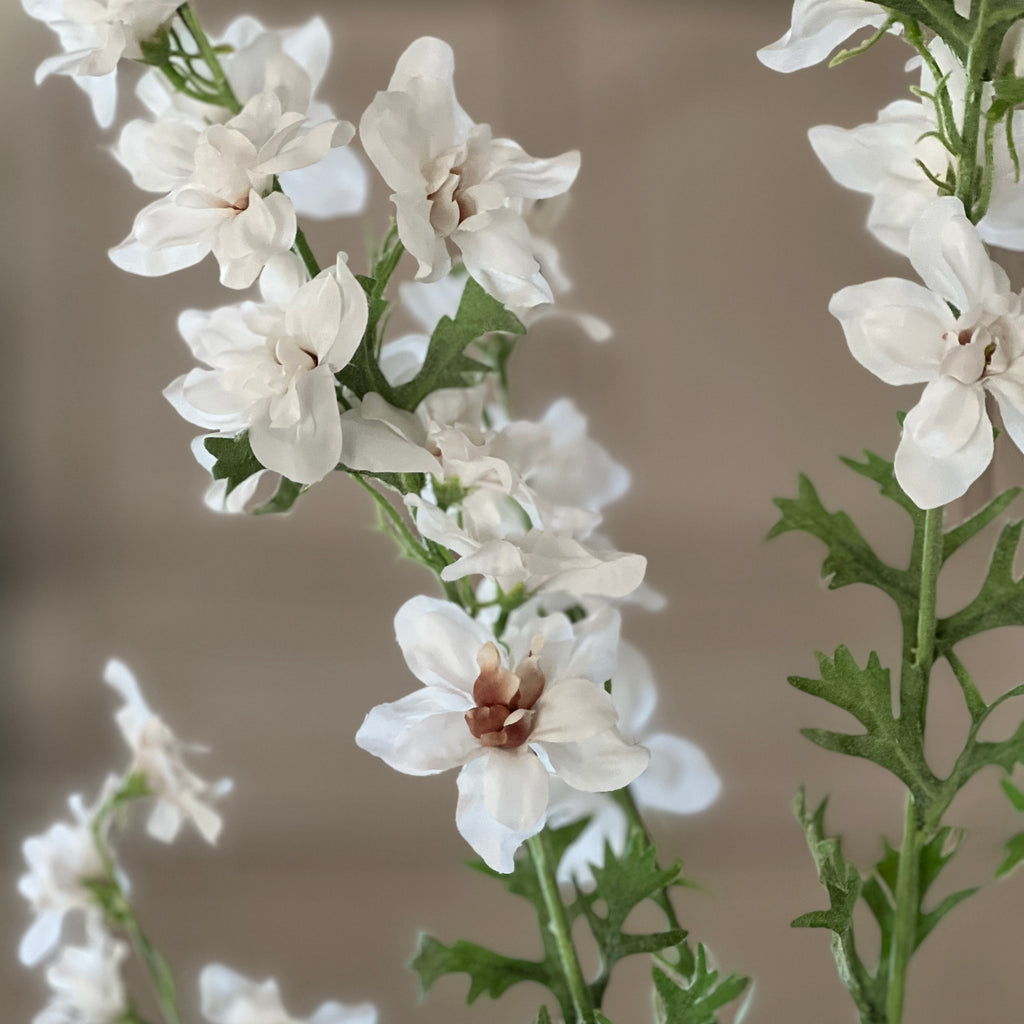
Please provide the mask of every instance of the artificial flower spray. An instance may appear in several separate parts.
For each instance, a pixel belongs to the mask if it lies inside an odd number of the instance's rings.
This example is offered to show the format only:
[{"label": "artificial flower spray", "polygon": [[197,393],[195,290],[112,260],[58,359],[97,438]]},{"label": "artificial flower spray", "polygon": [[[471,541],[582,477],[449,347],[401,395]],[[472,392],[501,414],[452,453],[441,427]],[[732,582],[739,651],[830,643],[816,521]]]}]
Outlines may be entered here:
[{"label": "artificial flower spray", "polygon": [[[569,284],[550,234],[581,165],[578,151],[539,158],[470,115],[456,98],[454,50],[437,37],[416,38],[398,56],[391,78],[357,119],[340,119],[320,95],[331,43],[321,19],[291,29],[269,29],[244,14],[218,35],[208,34],[193,6],[144,0],[87,3],[23,0],[25,10],[57,31],[64,53],[45,61],[37,75],[66,74],[88,94],[101,127],[113,124],[118,77],[128,71],[146,115],[121,126],[112,154],[141,190],[154,194],[109,258],[128,273],[156,278],[199,264],[216,271],[232,302],[180,314],[178,329],[195,363],[165,388],[171,406],[203,431],[192,450],[209,479],[206,503],[222,513],[293,514],[280,528],[298,528],[305,492],[336,472],[364,490],[400,554],[423,567],[430,590],[398,608],[393,625],[409,678],[361,720],[336,725],[365,751],[410,777],[453,771],[457,801],[454,824],[481,872],[494,879],[495,916],[513,896],[533,905],[538,927],[534,956],[522,959],[461,939],[422,935],[412,963],[425,992],[443,974],[469,975],[469,998],[498,997],[517,982],[536,984],[538,1023],[609,1024],[601,1005],[617,964],[626,957],[652,957],[650,994],[631,1018],[698,1024],[738,1018],[748,979],[720,971],[676,916],[681,864],[655,849],[641,816],[647,808],[693,814],[715,801],[720,779],[698,746],[655,727],[656,685],[643,655],[621,636],[623,603],[656,608],[660,598],[644,585],[646,559],[618,549],[602,531],[603,511],[629,488],[629,473],[589,436],[585,419],[570,400],[556,401],[538,422],[514,418],[507,369],[515,350],[538,319],[561,314],[597,342],[610,336],[609,325],[559,304]],[[20,951],[29,966],[46,962],[54,999],[35,1024],[182,1024],[191,1019],[171,968],[135,905],[117,846],[138,805],[149,804],[148,832],[169,843],[187,822],[212,843],[222,827],[217,807],[229,784],[207,784],[185,766],[186,748],[147,706],[128,668],[113,660],[105,679],[126,701],[116,719],[133,752],[130,767],[104,782],[95,801],[72,800],[72,819],[27,842],[22,890],[35,914]],[[199,1014],[213,1024],[293,1024],[274,981],[256,982],[216,963],[199,972]],[[302,231],[302,218],[351,218],[362,211],[375,173],[389,193],[395,218],[365,230],[374,241],[367,256],[356,255],[363,229],[350,231],[351,250],[316,254]],[[373,1006],[326,1003],[308,1024],[373,1024]],[[399,301],[420,330],[395,337],[390,318]],[[586,928],[597,951],[596,966],[584,970],[577,943]],[[659,923],[637,930],[626,918],[645,903]],[[136,999],[124,979],[143,973],[152,984],[146,1000]],[[339,779],[336,805],[343,814],[347,780]],[[144,971],[122,972],[133,955]]]},{"label": "artificial flower spray", "polygon": [[[860,0],[795,0],[790,31],[758,53],[763,63],[778,71],[794,71],[825,60],[854,34],[866,38],[831,58],[835,66],[894,36],[910,47],[911,95],[880,110],[876,121],[851,129],[823,125],[810,131],[812,147],[838,183],[871,196],[868,228],[883,244],[908,258],[907,275],[844,287],[828,303],[857,362],[890,385],[925,385],[903,418],[893,461],[872,453],[843,462],[878,488],[911,521],[912,549],[900,565],[882,560],[847,513],[828,511],[809,479],[801,477],[797,497],[778,500],[781,516],[771,535],[800,530],[822,540],[829,550],[822,569],[831,589],[861,583],[877,588],[893,602],[902,636],[901,662],[887,666],[874,652],[818,654],[819,676],[790,678],[794,687],[846,711],[858,724],[851,732],[809,727],[803,735],[828,751],[869,760],[898,778],[905,792],[904,831],[872,866],[858,866],[848,860],[817,795],[812,806],[802,791],[795,807],[830,906],[796,918],[794,926],[829,929],[837,968],[863,1024],[899,1024],[914,1012],[912,957],[936,926],[952,927],[959,906],[991,877],[963,889],[949,888],[942,873],[957,854],[964,832],[948,814],[954,798],[979,772],[991,787],[1001,783],[1013,805],[1024,810],[1024,797],[1009,776],[1024,759],[1024,726],[992,735],[985,727],[995,709],[1024,695],[1024,685],[999,693],[973,675],[960,643],[1003,626],[1024,625],[1024,584],[1013,571],[1023,523],[1002,524],[985,575],[973,599],[948,616],[937,616],[937,595],[945,562],[966,544],[979,560],[991,549],[990,530],[1021,493],[1017,486],[986,502],[975,500],[968,519],[947,514],[947,505],[966,496],[990,465],[996,444],[1024,445],[1024,312],[1020,295],[987,246],[1024,250],[1024,196],[1018,151],[1024,138],[1016,107],[1024,98],[1021,34],[1024,5],[1017,0],[902,0],[881,4]],[[958,682],[967,721],[960,751],[948,772],[935,770],[926,751],[929,693],[933,667],[946,661]],[[1024,856],[1020,836],[1010,839],[995,876],[1006,875]],[[875,932],[866,943],[864,924]]]}]

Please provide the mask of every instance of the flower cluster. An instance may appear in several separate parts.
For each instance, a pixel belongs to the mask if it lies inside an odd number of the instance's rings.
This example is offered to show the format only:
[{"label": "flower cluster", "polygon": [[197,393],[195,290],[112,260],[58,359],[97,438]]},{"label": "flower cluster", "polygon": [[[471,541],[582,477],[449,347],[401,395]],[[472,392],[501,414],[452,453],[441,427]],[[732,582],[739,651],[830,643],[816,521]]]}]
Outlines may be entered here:
[{"label": "flower cluster", "polygon": [[[59,31],[69,53],[59,67],[80,80],[112,73],[119,56],[145,59],[135,92],[148,114],[123,126],[113,153],[140,189],[156,194],[110,259],[132,274],[164,275],[215,257],[222,285],[237,290],[258,286],[260,296],[208,311],[187,310],[179,316],[179,331],[199,365],[170,383],[164,394],[185,419],[209,432],[193,445],[196,456],[215,478],[207,503],[234,513],[247,507],[266,471],[283,478],[270,505],[279,510],[336,469],[351,474],[372,492],[404,552],[434,571],[446,598],[414,597],[397,612],[396,638],[422,690],[369,712],[356,742],[402,772],[423,775],[459,767],[457,829],[493,869],[509,872],[518,846],[551,821],[595,814],[594,828],[620,847],[618,820],[601,832],[602,795],[635,782],[654,758],[657,779],[636,793],[654,806],[686,813],[715,799],[719,781],[698,748],[674,737],[651,736],[650,749],[639,742],[654,701],[651,676],[640,656],[619,642],[621,601],[641,602],[646,559],[617,549],[601,531],[603,510],[628,490],[629,474],[588,436],[586,419],[570,400],[556,401],[538,422],[513,418],[505,389],[505,365],[517,335],[552,313],[568,316],[596,341],[611,333],[597,317],[561,309],[554,300],[571,287],[551,236],[580,167],[577,151],[540,159],[468,115],[456,98],[452,48],[432,36],[417,39],[400,55],[389,83],[358,118],[358,143],[392,194],[396,221],[361,276],[343,251],[322,268],[302,234],[298,216],[348,216],[360,212],[368,194],[367,162],[353,150],[357,130],[314,97],[326,71],[331,39],[319,18],[295,30],[269,30],[252,18],[237,19],[219,38],[208,39],[189,8],[131,3],[25,4]],[[217,794],[183,767],[180,746],[146,707],[128,671],[114,662],[107,677],[126,699],[119,721],[136,754],[133,774],[156,800],[149,831],[169,841],[187,818],[211,841],[220,825],[207,800]],[[242,1004],[282,1010],[273,984],[258,987],[212,967],[204,976],[204,1008],[214,1022],[239,1021]],[[384,336],[390,313],[386,289],[406,251],[416,263],[415,280],[401,286],[402,301],[423,331],[393,339]],[[88,814],[82,824],[83,857],[90,851]],[[605,844],[576,858],[599,862]],[[92,46],[86,59],[71,44]]]},{"label": "flower cluster", "polygon": [[[938,508],[963,495],[993,460],[994,431],[986,407],[986,395],[993,395],[1008,437],[1024,451],[1024,316],[1020,293],[1013,291],[1005,271],[989,258],[984,243],[1024,251],[1024,187],[1018,171],[1017,150],[1024,139],[1024,121],[1012,105],[1000,112],[989,85],[984,94],[990,131],[984,139],[975,131],[978,154],[966,172],[957,159],[966,100],[967,76],[963,65],[938,35],[926,44],[918,31],[908,40],[919,52],[909,66],[920,67],[921,81],[913,100],[899,100],[882,109],[875,122],[850,129],[822,125],[810,130],[811,146],[839,184],[872,196],[868,228],[883,244],[906,256],[925,285],[894,277],[842,289],[834,295],[828,309],[840,322],[853,357],[889,384],[926,384],[919,402],[907,413],[895,458],[895,475],[902,488],[921,509]],[[899,31],[903,21],[882,6],[861,0],[795,0],[791,29],[778,41],[758,52],[763,63],[779,71],[791,71],[820,62],[852,34],[868,28]],[[1020,23],[1007,33],[999,58],[1003,71],[1013,78],[1020,39]],[[970,0],[958,0],[955,13],[965,19],[971,14]],[[980,196],[972,173],[976,161],[983,168]]]},{"label": "flower cluster", "polygon": [[[131,949],[124,937],[147,944],[130,901],[128,880],[116,857],[116,832],[124,826],[124,813],[134,803],[150,799],[153,805],[146,828],[152,837],[171,843],[187,819],[208,842],[215,842],[222,823],[212,803],[231,788],[229,779],[207,785],[185,765],[182,754],[188,749],[149,708],[131,671],[120,660],[109,661],[104,679],[125,701],[114,717],[133,755],[125,773],[108,776],[94,805],[88,807],[78,795],[71,798],[72,823],[58,822],[41,835],[28,839],[22,848],[29,869],[18,884],[36,917],[21,941],[19,957],[29,967],[51,958],[45,977],[52,991],[51,1001],[35,1018],[33,1024],[117,1024],[138,1020],[121,971]],[[200,974],[201,1010],[209,1024],[303,1024],[285,1013],[274,980],[258,984],[220,965],[209,965]],[[369,1003],[350,1007],[327,1002],[309,1018],[309,1024],[376,1024],[376,1011]],[[65,932],[76,929],[81,944],[66,943],[54,954]],[[159,955],[148,946],[147,967]]]}]

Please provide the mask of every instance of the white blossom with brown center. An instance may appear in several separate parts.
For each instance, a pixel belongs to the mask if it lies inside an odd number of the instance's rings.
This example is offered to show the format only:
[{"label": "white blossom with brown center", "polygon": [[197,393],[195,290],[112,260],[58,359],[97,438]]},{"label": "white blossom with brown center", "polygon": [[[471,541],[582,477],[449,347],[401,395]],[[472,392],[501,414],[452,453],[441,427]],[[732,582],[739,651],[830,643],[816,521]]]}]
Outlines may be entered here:
[{"label": "white blossom with brown center", "polygon": [[406,775],[430,775],[461,766],[456,821],[459,832],[493,870],[510,872],[518,845],[545,826],[551,774],[583,792],[606,792],[626,786],[645,770],[650,756],[644,747],[626,742],[615,727],[619,716],[603,684],[613,674],[617,657],[619,614],[609,606],[573,625],[564,614],[525,618],[496,642],[488,627],[450,602],[419,596],[406,603],[395,616],[396,635],[410,670],[425,686],[394,703],[379,705],[368,714],[355,739],[359,745]]}]

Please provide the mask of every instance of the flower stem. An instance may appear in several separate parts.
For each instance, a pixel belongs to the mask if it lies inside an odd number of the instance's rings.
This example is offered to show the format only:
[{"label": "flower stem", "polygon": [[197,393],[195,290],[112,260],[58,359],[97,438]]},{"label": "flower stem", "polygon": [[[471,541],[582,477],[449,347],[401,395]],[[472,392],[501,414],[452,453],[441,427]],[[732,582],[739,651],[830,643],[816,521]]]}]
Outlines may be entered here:
[{"label": "flower stem", "polygon": [[984,80],[984,49],[983,44],[988,25],[987,12],[988,0],[975,0],[976,11],[972,12],[976,18],[974,35],[971,40],[966,67],[966,79],[963,127],[961,133],[962,143],[957,170],[957,194],[969,219],[975,224],[984,213],[979,200],[978,160]]},{"label": "flower stem", "polygon": [[936,609],[938,577],[942,564],[944,508],[939,507],[925,511],[925,517],[921,567],[921,582],[914,663],[917,668],[927,674],[934,661],[936,622]]},{"label": "flower stem", "polygon": [[901,1024],[908,966],[916,946],[917,919],[920,905],[919,847],[921,835],[918,827],[916,807],[912,796],[908,793],[903,838],[896,883],[893,931],[890,955],[888,985],[886,993],[886,1024]]},{"label": "flower stem", "polygon": [[199,49],[202,57],[212,75],[223,105],[236,114],[241,111],[242,106],[234,92],[223,70],[216,52],[205,33],[189,3],[185,2],[178,9],[178,13]]},{"label": "flower stem", "polygon": [[546,835],[542,832],[526,840],[526,844],[539,884],[547,913],[546,927],[556,949],[568,995],[570,1005],[563,1008],[567,1017],[570,1010],[573,1016],[571,1024],[595,1024],[594,1007],[582,971],[573,941],[567,916],[558,889],[552,853]]}]

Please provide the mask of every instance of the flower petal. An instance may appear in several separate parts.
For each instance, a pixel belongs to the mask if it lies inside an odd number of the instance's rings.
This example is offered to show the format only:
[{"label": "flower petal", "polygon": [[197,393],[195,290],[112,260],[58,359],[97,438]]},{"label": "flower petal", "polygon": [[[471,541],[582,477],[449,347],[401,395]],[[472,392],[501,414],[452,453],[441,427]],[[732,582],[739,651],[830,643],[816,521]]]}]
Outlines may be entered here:
[{"label": "flower petal", "polygon": [[943,333],[955,329],[955,318],[939,297],[916,283],[896,278],[888,278],[845,288],[834,294],[829,304],[829,312],[840,321],[851,353],[858,362],[887,383],[895,385],[926,382],[936,377],[946,346]]},{"label": "flower petal", "polygon": [[582,678],[570,678],[556,681],[544,690],[536,705],[537,719],[530,737],[531,742],[550,743],[562,743],[582,740],[609,729],[617,723],[618,715],[610,696],[600,685]]},{"label": "flower petal", "polygon": [[514,751],[495,749],[489,750],[484,760],[484,794],[487,811],[498,823],[515,832],[529,833],[542,823],[548,802],[548,772],[535,753],[525,745]]},{"label": "flower petal", "polygon": [[[918,404],[906,417],[902,437],[894,459],[896,479],[919,508],[928,509],[944,505],[963,495],[991,461],[994,448],[992,427],[984,408],[983,389],[977,385],[964,385],[950,378],[942,378],[929,385]],[[973,430],[967,431],[973,420]]]},{"label": "flower petal", "polygon": [[470,693],[479,671],[476,661],[477,652],[494,637],[485,625],[472,619],[461,609],[447,601],[421,596],[409,600],[400,608],[394,620],[396,638],[409,668],[417,679],[429,686]]},{"label": "flower petal", "polygon": [[695,813],[704,810],[716,800],[721,790],[721,780],[704,752],[695,744],[681,737],[666,734],[644,737],[644,744],[650,751],[650,763],[647,769],[633,784],[633,794],[641,806],[681,814]]},{"label": "flower petal", "polygon": [[589,792],[606,792],[618,789],[633,782],[647,767],[650,756],[646,748],[626,743],[616,729],[610,729],[583,740],[570,743],[547,743],[544,748],[554,772],[572,787]]}]

